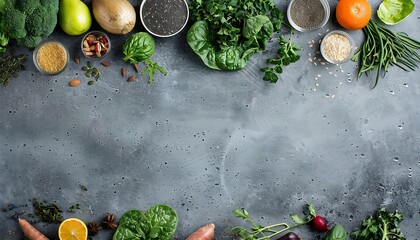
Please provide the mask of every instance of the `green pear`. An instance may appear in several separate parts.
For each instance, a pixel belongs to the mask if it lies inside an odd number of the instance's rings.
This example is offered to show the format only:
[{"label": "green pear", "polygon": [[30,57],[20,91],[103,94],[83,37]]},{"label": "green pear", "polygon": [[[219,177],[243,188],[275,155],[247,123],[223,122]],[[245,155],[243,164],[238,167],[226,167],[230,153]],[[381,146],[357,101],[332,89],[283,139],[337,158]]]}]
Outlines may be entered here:
[{"label": "green pear", "polygon": [[92,17],[89,9],[85,3],[80,0],[61,0],[59,7],[59,24],[65,33],[69,35],[80,35],[88,31],[91,26],[92,22]]}]

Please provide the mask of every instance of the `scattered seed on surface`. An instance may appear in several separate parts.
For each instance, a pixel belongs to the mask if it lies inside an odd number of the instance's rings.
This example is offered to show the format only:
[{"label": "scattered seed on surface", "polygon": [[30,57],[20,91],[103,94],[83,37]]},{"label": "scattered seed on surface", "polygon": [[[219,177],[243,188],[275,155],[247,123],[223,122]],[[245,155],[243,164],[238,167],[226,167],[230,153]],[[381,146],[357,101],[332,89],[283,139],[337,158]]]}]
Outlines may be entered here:
[{"label": "scattered seed on surface", "polygon": [[80,80],[76,79],[72,80],[67,84],[71,87],[75,87],[77,86],[82,82]]},{"label": "scattered seed on surface", "polygon": [[134,70],[138,73],[139,72],[139,68],[137,64],[133,64],[133,66]]},{"label": "scattered seed on surface", "polygon": [[126,76],[127,71],[125,67],[124,66],[121,70],[121,73],[123,77],[127,77]]}]

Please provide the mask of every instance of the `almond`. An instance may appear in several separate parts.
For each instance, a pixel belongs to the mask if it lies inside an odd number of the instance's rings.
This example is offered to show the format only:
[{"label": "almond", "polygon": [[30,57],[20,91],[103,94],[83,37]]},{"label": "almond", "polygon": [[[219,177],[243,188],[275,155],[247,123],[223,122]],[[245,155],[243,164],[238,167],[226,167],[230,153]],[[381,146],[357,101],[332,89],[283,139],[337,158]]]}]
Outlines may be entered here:
[{"label": "almond", "polygon": [[136,72],[138,73],[139,72],[139,68],[137,64],[133,64],[133,66]]},{"label": "almond", "polygon": [[102,60],[101,65],[105,67],[109,67],[110,65],[111,64],[107,61],[103,61]]},{"label": "almond", "polygon": [[134,75],[130,76],[127,80],[128,82],[132,82],[132,81],[136,80],[136,76]]},{"label": "almond", "polygon": [[79,56],[75,56],[74,59],[74,61],[78,64],[80,64],[80,57]]},{"label": "almond", "polygon": [[121,70],[121,73],[123,77],[127,77],[126,76],[127,71],[125,67],[124,66]]},{"label": "almond", "polygon": [[72,80],[67,84],[71,87],[75,87],[77,86],[82,82],[80,80],[76,79]]}]

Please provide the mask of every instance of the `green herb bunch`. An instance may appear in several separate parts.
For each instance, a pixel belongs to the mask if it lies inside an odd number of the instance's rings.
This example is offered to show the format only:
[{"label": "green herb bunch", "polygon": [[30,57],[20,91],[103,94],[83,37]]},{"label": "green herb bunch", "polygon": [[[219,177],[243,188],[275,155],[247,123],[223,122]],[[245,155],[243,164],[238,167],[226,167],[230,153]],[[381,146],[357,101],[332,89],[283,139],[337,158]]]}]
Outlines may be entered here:
[{"label": "green herb bunch", "polygon": [[265,15],[269,13],[271,24],[272,22],[275,32],[280,30],[283,17],[280,11],[275,6],[272,0],[214,0],[210,1],[198,0],[192,0],[190,4],[191,18],[194,21],[199,21],[203,20],[209,22],[209,31],[211,34],[211,39],[222,46],[230,46],[239,45],[248,40],[242,37],[242,30],[245,20],[258,15]]},{"label": "green herb bunch", "polygon": [[267,62],[274,65],[274,67],[267,67],[260,69],[264,74],[263,80],[268,81],[275,84],[278,80],[277,74],[281,74],[283,72],[283,68],[288,65],[292,63],[297,62],[301,57],[295,52],[301,50],[300,46],[296,44],[292,43],[293,30],[291,30],[290,36],[288,42],[283,35],[278,36],[278,40],[279,48],[276,57],[267,59]]},{"label": "green herb bunch", "polygon": [[361,227],[357,228],[352,231],[352,239],[359,240],[371,239],[386,240],[406,240],[406,238],[398,225],[403,219],[403,215],[397,211],[393,212],[389,212],[384,209],[386,208],[380,208],[374,216],[370,216],[362,222]]},{"label": "green herb bunch", "polygon": [[204,64],[213,69],[220,70],[238,70],[244,68],[251,57],[254,53],[265,51],[267,41],[271,39],[274,32],[280,30],[283,19],[283,15],[275,6],[272,0],[214,0],[210,1],[196,0],[191,0],[189,7],[190,7],[191,19],[195,22],[189,30],[187,36],[188,43],[191,48],[202,60]]}]

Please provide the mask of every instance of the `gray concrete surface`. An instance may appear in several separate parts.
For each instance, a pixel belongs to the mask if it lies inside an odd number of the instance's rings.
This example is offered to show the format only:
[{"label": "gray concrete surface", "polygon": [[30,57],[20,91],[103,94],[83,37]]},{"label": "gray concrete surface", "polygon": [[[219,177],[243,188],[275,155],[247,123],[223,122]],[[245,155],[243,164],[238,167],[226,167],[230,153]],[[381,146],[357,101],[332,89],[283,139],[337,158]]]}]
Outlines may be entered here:
[{"label": "gray concrete surface", "polygon": [[[288,215],[295,212],[301,214],[307,201],[313,203],[320,214],[326,216],[331,224],[342,223],[348,232],[381,206],[400,211],[406,216],[401,226],[408,239],[419,239],[420,194],[420,84],[417,72],[405,72],[393,66],[374,90],[370,89],[374,77],[356,78],[356,63],[348,62],[339,66],[319,63],[318,42],[326,32],[339,28],[333,13],[326,27],[310,33],[296,33],[294,41],[302,46],[301,61],[286,68],[277,84],[264,83],[259,68],[265,65],[264,60],[274,53],[274,41],[266,53],[255,55],[244,70],[236,72],[219,72],[206,68],[188,47],[185,39],[186,31],[172,38],[156,40],[156,53],[153,58],[168,70],[168,76],[157,75],[154,84],[147,84],[147,78],[139,76],[138,82],[128,83],[120,75],[121,66],[126,66],[132,75],[133,69],[122,61],[121,45],[128,36],[111,35],[113,50],[107,58],[112,66],[106,69],[95,62],[104,75],[94,86],[88,86],[79,65],[71,61],[68,69],[59,76],[45,76],[37,72],[31,60],[32,52],[17,48],[28,55],[27,69],[7,87],[0,87],[0,180],[1,186],[0,239],[23,239],[13,215],[24,212],[23,218],[33,211],[29,201],[33,197],[58,204],[64,210],[73,204],[80,203],[82,210],[76,213],[63,213],[63,217],[78,217],[86,222],[101,220],[108,211],[120,216],[129,209],[145,210],[158,202],[172,205],[180,215],[176,236],[181,240],[199,226],[212,222],[216,224],[216,235],[220,240],[231,224],[244,224],[230,213],[235,208],[244,207],[261,224],[290,221]],[[411,16],[391,30],[406,32],[420,40],[419,20],[420,8],[418,4]],[[58,27],[50,39],[62,40],[72,56],[81,55],[79,48],[81,36],[68,37]],[[57,239],[57,225],[38,223],[37,227],[52,239]],[[317,235],[306,227],[295,231],[305,239],[316,239]],[[82,84],[74,89],[66,85],[71,79],[82,79]],[[362,31],[349,31],[359,45],[362,40]],[[111,231],[103,231],[93,239],[111,239]],[[4,210],[11,203],[19,207],[9,211]],[[276,1],[284,11],[288,2]],[[375,10],[380,1],[370,1]],[[78,185],[85,185],[89,191],[82,191]],[[329,1],[333,11],[337,2]],[[143,31],[139,23],[134,31]]]}]

